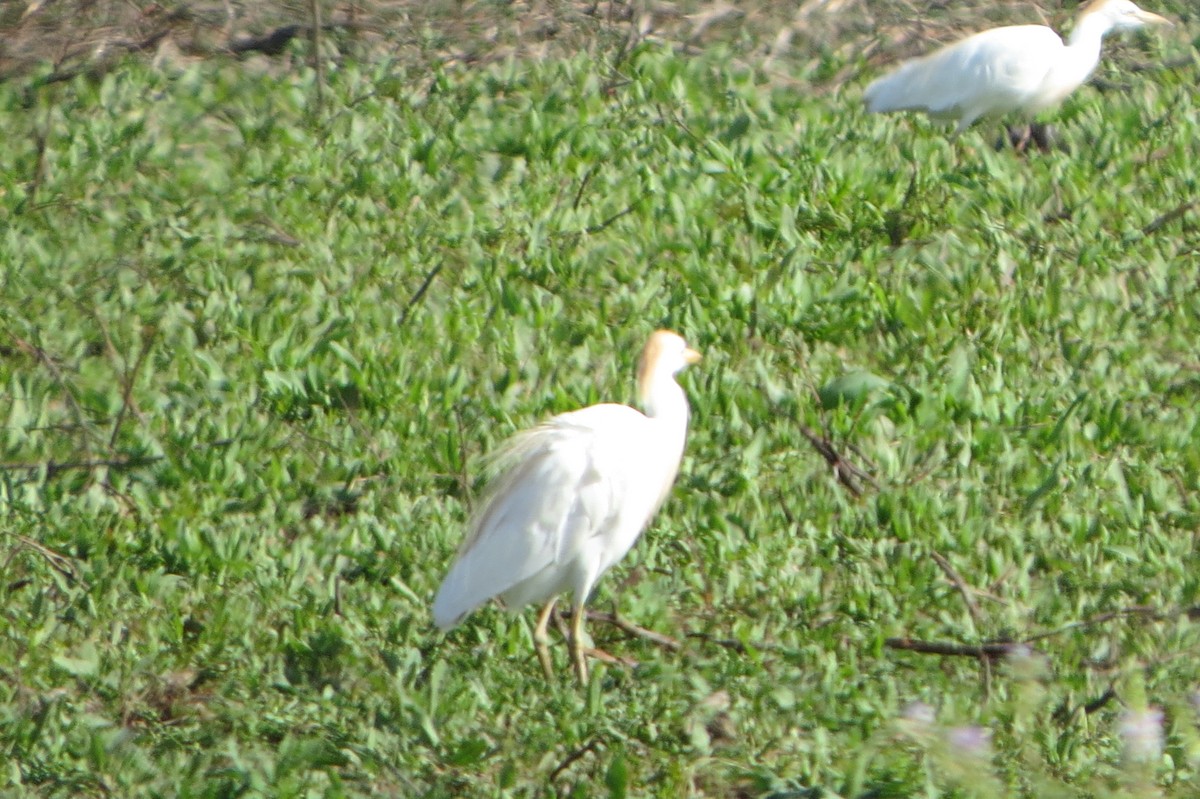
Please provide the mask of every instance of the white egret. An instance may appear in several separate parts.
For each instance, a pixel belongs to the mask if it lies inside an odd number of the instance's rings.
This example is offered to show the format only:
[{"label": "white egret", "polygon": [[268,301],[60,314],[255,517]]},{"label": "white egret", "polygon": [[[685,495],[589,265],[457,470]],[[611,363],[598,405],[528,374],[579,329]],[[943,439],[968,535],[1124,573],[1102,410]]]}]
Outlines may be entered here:
[{"label": "white egret", "polygon": [[687,398],[674,375],[701,357],[673,332],[659,331],[652,334],[643,350],[637,376],[639,400],[645,414],[625,405],[606,403],[559,415],[509,440],[497,458],[502,468],[470,525],[469,533],[434,600],[433,617],[439,629],[451,629],[482,603],[498,596],[511,613],[531,603],[546,603],[538,616],[533,638],[546,676],[552,675],[547,629],[558,594],[572,592],[574,605],[570,629],[570,649],[577,677],[586,683],[587,667],[581,641],[585,602],[598,579],[628,552],[665,499],[675,479],[683,451],[689,415]]},{"label": "white egret", "polygon": [[863,94],[870,112],[921,110],[938,119],[958,119],[954,138],[980,117],[1017,111],[1029,118],[1059,103],[1086,80],[1099,62],[1102,38],[1110,31],[1136,29],[1151,24],[1171,24],[1166,18],[1143,10],[1130,0],[1093,0],[1082,8],[1066,44],[1051,28],[1037,25],[1006,26],[980,32],[919,58],[909,60],[890,73],[873,81]]}]

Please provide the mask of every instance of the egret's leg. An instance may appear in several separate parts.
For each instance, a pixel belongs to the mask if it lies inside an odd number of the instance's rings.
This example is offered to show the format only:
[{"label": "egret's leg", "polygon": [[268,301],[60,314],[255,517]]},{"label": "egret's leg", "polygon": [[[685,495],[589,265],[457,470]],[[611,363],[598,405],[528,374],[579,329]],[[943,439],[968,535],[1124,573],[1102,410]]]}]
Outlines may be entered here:
[{"label": "egret's leg", "polygon": [[1017,153],[1024,154],[1028,148],[1033,135],[1033,130],[1032,123],[1019,127],[1019,132],[1013,143],[1013,148]]},{"label": "egret's leg", "polygon": [[1031,135],[1034,142],[1038,148],[1042,153],[1049,153],[1054,149],[1056,136],[1053,127],[1049,124],[1034,123],[1031,127]]},{"label": "egret's leg", "polygon": [[588,670],[582,644],[582,630],[585,612],[584,602],[576,601],[572,613],[570,636],[570,648],[577,677],[581,685],[586,685],[588,680]]},{"label": "egret's leg", "polygon": [[953,131],[948,138],[948,145],[950,149],[950,155],[953,163],[957,165],[961,159],[961,151],[965,145],[960,145],[959,142],[964,131],[968,128],[970,123],[964,121],[965,124],[961,122]]},{"label": "egret's leg", "polygon": [[550,678],[554,675],[548,645],[549,638],[546,630],[558,597],[553,597],[542,609],[539,614],[533,637],[536,651],[546,677]]}]

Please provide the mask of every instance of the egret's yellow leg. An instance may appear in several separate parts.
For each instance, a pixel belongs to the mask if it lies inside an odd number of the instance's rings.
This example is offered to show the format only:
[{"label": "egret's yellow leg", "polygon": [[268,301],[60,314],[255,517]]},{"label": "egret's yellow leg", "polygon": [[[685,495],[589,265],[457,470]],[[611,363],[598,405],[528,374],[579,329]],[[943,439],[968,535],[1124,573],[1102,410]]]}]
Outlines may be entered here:
[{"label": "egret's yellow leg", "polygon": [[577,601],[572,612],[570,636],[570,649],[577,677],[581,685],[586,685],[588,680],[588,669],[582,643],[582,630],[585,613],[584,603]]},{"label": "egret's yellow leg", "polygon": [[557,600],[556,596],[548,602],[539,613],[533,637],[536,651],[546,677],[550,678],[554,675],[548,645],[548,639],[547,627]]}]

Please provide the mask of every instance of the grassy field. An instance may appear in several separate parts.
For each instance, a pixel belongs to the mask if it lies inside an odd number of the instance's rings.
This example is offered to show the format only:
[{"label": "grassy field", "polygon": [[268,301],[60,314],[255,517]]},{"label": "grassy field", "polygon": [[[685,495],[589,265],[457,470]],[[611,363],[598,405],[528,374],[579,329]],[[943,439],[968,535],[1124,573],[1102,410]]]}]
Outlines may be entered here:
[{"label": "grassy field", "polygon": [[[661,41],[459,69],[385,60],[328,62],[319,79],[293,44],[290,71],[219,59],[186,65],[127,62],[101,76],[41,85],[46,71],[0,85],[0,592],[0,791],[10,796],[313,797],[370,796],[1191,797],[1200,792],[1200,573],[1195,552],[1200,521],[1200,310],[1196,165],[1200,159],[1199,75],[1186,26],[1129,44],[1053,117],[1067,149],[1028,159],[991,149],[998,130],[982,124],[954,144],[925,120],[864,114],[861,81],[876,70],[838,50],[763,66],[733,45],[685,54]],[[428,607],[481,488],[479,457],[544,416],[601,400],[630,401],[636,348],[655,327],[679,330],[706,358],[682,378],[694,411],[687,451],[674,494],[629,558],[602,581],[592,606],[679,640],[672,649],[594,619],[595,643],[640,665],[595,665],[589,686],[573,684],[564,645],[553,650],[562,675],[546,682],[530,647],[533,617],[484,608],[447,636],[433,630]],[[1175,67],[1132,70],[1161,57]]]}]

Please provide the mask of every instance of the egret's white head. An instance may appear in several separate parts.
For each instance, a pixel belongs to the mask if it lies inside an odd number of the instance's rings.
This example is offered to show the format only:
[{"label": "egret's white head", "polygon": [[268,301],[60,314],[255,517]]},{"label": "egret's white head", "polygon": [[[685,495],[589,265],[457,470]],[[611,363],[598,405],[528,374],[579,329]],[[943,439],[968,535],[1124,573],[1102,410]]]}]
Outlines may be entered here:
[{"label": "egret's white head", "polygon": [[654,385],[663,378],[669,378],[690,364],[698,362],[702,357],[698,352],[690,348],[682,337],[670,331],[658,330],[651,335],[642,352],[637,375],[639,396],[645,402],[652,393]]},{"label": "egret's white head", "polygon": [[1157,14],[1143,10],[1131,0],[1093,0],[1081,10],[1081,17],[1092,17],[1107,22],[1107,27],[1111,30],[1131,30],[1154,24],[1172,25],[1171,21]]}]

